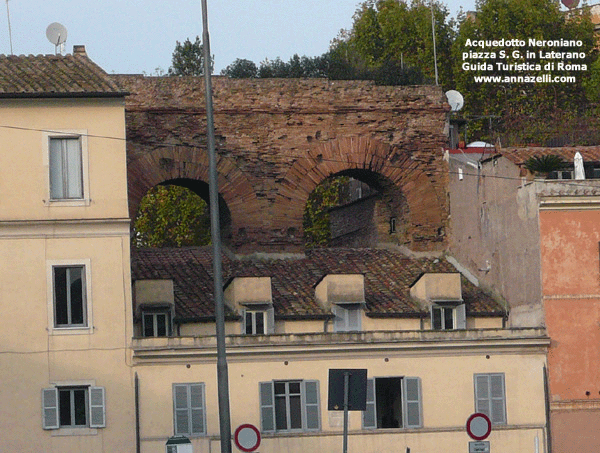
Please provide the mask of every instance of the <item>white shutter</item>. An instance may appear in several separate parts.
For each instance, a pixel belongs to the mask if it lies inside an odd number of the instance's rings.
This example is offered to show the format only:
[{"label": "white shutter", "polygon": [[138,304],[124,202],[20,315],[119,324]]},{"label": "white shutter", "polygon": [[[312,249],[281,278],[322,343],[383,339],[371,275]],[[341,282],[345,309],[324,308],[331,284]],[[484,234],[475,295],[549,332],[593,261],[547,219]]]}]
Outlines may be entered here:
[{"label": "white shutter", "polygon": [[416,377],[404,377],[402,380],[402,394],[404,421],[403,426],[407,428],[417,428],[422,427],[422,411],[420,378]]},{"label": "white shutter", "polygon": [[58,389],[54,387],[50,388],[42,389],[42,413],[43,429],[58,429],[59,427],[58,395]]},{"label": "white shutter", "polygon": [[457,306],[455,310],[456,316],[456,329],[466,329],[466,307],[465,303]]},{"label": "white shutter", "polygon": [[364,429],[373,429],[377,428],[376,404],[375,389],[375,379],[371,378],[372,379],[367,379],[367,388],[366,409],[367,410],[363,411],[362,424]]},{"label": "white shutter", "polygon": [[334,316],[334,325],[333,323],[334,332],[345,332],[347,328],[347,310],[339,305],[332,305],[331,309]]},{"label": "white shutter", "polygon": [[260,382],[259,385],[260,409],[261,429],[262,432],[275,432],[275,416],[274,389],[273,382]]},{"label": "white shutter", "polygon": [[90,420],[90,428],[103,428],[106,426],[105,407],[105,389],[102,387],[89,387],[89,398]]},{"label": "white shutter", "polygon": [[315,380],[306,380],[302,382],[303,408],[304,429],[307,431],[317,431],[320,429],[319,402],[319,382]]}]

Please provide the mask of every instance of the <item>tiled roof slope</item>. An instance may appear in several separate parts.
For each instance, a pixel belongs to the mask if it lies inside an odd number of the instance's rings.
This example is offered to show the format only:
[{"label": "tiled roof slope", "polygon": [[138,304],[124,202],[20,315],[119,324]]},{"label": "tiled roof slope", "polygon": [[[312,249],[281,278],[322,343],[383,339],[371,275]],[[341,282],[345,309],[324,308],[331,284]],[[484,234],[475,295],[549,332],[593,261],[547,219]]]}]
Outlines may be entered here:
[{"label": "tiled roof slope", "polygon": [[534,156],[551,155],[553,154],[562,157],[565,161],[572,162],[577,151],[581,153],[584,162],[600,162],[600,146],[581,146],[579,147],[538,147],[516,148],[505,148],[497,150],[499,153],[513,162],[518,165],[524,164],[529,158]]},{"label": "tiled roof slope", "polygon": [[97,65],[90,60],[84,50],[80,50],[71,55],[44,55],[12,56],[0,55],[0,98],[33,98],[80,97],[122,97],[127,94]]},{"label": "tiled roof slope", "polygon": [[[318,249],[307,252],[306,257],[281,259],[266,258],[240,259],[233,260],[223,255],[223,277],[225,282],[232,277],[271,276],[273,301],[276,317],[294,319],[323,318],[331,315],[316,303],[314,285],[325,275],[331,273],[360,273],[365,275],[366,315],[373,317],[420,317],[428,314],[409,295],[410,286],[425,272],[457,272],[453,266],[443,259],[413,259],[395,251],[375,249]],[[132,274],[134,280],[153,279],[172,279],[174,283],[176,316],[179,321],[209,319],[214,316],[212,288],[213,284],[211,249],[206,247],[191,247],[166,249],[141,249],[132,251]],[[504,312],[502,306],[488,295],[463,278],[462,292],[470,316],[502,316]],[[236,315],[227,311],[229,318]]]}]

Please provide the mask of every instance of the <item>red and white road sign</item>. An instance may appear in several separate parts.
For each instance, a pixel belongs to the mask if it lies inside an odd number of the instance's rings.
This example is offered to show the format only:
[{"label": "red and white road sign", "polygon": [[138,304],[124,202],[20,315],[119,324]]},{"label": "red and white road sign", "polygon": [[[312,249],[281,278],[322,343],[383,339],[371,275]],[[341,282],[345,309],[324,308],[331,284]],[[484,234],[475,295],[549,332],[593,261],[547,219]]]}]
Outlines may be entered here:
[{"label": "red and white road sign", "polygon": [[260,446],[261,438],[259,430],[253,425],[249,424],[244,424],[239,426],[236,430],[234,434],[234,441],[237,448],[244,452],[253,452]]},{"label": "red and white road sign", "polygon": [[466,429],[469,436],[473,439],[477,441],[481,441],[485,439],[491,434],[492,424],[488,416],[482,413],[473,413],[468,419],[466,425]]}]

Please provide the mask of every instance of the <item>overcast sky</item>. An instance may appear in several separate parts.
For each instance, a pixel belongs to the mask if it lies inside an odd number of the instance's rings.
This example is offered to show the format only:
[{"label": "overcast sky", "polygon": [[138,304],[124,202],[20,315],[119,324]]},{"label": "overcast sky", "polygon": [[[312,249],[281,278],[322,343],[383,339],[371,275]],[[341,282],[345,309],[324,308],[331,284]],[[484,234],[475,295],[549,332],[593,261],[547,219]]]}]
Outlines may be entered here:
[{"label": "overcast sky", "polygon": [[[7,0],[0,0],[0,54],[11,54],[8,21],[10,16],[13,54],[54,54],[54,46],[46,39],[46,28],[50,23],[59,22],[68,29],[65,53],[71,53],[74,45],[85,44],[88,55],[108,73],[153,73],[156,68],[168,69],[176,42],[202,35],[201,0]],[[330,42],[342,28],[351,28],[353,15],[360,0],[207,0],[211,46],[211,53],[215,56],[215,74],[238,58],[246,58],[258,64],[266,58],[273,59],[280,56],[285,62],[294,54],[316,56],[326,52]],[[474,9],[475,0],[445,0],[453,17],[461,6],[466,10]]]}]

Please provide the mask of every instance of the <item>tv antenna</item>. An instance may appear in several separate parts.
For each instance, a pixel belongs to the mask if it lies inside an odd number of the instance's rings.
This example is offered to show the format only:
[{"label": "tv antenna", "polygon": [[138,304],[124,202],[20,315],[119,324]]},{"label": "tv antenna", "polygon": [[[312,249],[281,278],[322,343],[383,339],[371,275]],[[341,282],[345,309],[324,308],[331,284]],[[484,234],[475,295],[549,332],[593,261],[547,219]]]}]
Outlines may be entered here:
[{"label": "tv antenna", "polygon": [[12,38],[11,27],[10,20],[10,16],[9,9],[8,0],[6,0],[7,15],[8,25],[9,39],[10,45],[10,49],[11,55],[13,55]]},{"label": "tv antenna", "polygon": [[464,99],[461,93],[455,90],[450,90],[445,93],[452,112],[460,111],[464,104]]},{"label": "tv antenna", "polygon": [[[64,50],[64,44],[67,38],[67,29],[61,24],[56,22],[49,25],[46,30],[46,35],[49,41],[55,45],[55,54],[62,53]],[[60,51],[58,50],[60,45]]]}]

